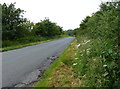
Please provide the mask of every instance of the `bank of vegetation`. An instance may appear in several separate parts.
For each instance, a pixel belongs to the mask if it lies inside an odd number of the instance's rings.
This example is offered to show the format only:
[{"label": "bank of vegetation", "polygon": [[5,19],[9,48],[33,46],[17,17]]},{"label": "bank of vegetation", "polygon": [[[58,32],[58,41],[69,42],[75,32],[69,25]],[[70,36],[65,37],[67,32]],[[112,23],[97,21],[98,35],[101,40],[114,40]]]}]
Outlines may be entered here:
[{"label": "bank of vegetation", "polygon": [[59,26],[55,23],[49,20],[49,18],[45,18],[45,19],[38,22],[39,23],[34,23],[30,21],[26,18],[23,17],[23,15],[25,12],[26,11],[19,9],[21,8],[15,8],[15,2],[14,4],[12,3],[8,5],[9,4],[3,3],[5,4],[0,4],[0,7],[2,7],[2,44],[3,50],[1,51],[4,51],[16,48],[23,47],[29,45],[29,43],[33,43],[42,41],[54,39],[62,37],[64,37],[60,35],[63,35],[63,31],[62,27]]},{"label": "bank of vegetation", "polygon": [[113,87],[118,86],[119,89],[120,85],[120,49],[119,51],[120,42],[119,40],[120,36],[119,31],[120,33],[120,13],[119,15],[120,9],[120,1],[115,1],[117,2],[110,2],[102,3],[100,6],[100,10],[95,13],[90,17],[88,16],[84,19],[80,25],[80,28],[78,28],[77,37],[78,43],[81,45],[78,50],[78,54],[77,54],[79,59],[75,68],[76,75],[83,81],[85,86],[95,87],[93,86],[103,87],[101,86],[109,87]]},{"label": "bank of vegetation", "polygon": [[120,37],[119,33],[120,29],[120,13],[119,15],[120,9],[120,1],[116,1],[114,2],[110,2],[102,3],[100,6],[100,10],[90,16],[88,16],[81,22],[80,27],[75,29],[76,31],[76,39],[77,41],[74,40],[69,47],[65,51],[61,57],[54,63],[52,65],[50,68],[44,75],[40,81],[36,86],[37,87],[102,87],[112,87],[117,89],[118,88],[119,89],[120,85],[120,51],[119,49],[120,43],[119,39]]}]

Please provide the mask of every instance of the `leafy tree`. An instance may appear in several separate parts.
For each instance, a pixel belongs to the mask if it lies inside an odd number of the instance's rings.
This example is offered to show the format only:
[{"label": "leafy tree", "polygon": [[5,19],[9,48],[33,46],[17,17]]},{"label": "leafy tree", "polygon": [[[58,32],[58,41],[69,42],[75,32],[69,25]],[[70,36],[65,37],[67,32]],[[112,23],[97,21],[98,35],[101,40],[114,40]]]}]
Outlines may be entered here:
[{"label": "leafy tree", "polygon": [[26,19],[24,19],[22,15],[24,12],[24,10],[19,9],[21,8],[16,9],[15,7],[15,3],[13,4],[11,3],[10,5],[6,5],[5,2],[2,6],[2,36],[3,40],[10,40],[20,37],[19,35],[22,31],[24,29],[20,29],[22,25],[22,23],[26,21]]},{"label": "leafy tree", "polygon": [[62,33],[62,28],[56,25],[57,24],[52,22],[48,19],[46,19],[40,22],[35,24],[34,29],[33,33],[34,31],[36,35],[43,36],[52,36],[61,35]]},{"label": "leafy tree", "polygon": [[23,29],[21,31],[23,32],[19,33],[19,36],[25,37],[26,36],[33,36],[35,34],[32,32],[34,25],[34,23],[29,21],[25,21],[27,22],[22,23],[20,29]]},{"label": "leafy tree", "polygon": [[87,23],[88,19],[89,21],[90,16],[88,16],[81,22],[80,27],[82,30],[86,28],[87,25],[84,23]]}]

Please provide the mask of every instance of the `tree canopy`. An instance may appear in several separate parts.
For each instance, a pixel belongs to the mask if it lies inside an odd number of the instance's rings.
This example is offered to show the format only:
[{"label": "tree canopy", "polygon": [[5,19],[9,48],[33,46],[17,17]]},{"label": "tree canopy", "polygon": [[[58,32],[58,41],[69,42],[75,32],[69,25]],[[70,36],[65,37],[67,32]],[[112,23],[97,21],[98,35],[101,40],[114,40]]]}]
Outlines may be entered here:
[{"label": "tree canopy", "polygon": [[26,19],[24,19],[22,14],[24,13],[24,10],[19,9],[21,8],[16,9],[14,4],[6,5],[5,2],[2,6],[2,31],[3,41],[5,38],[5,40],[18,38],[19,36],[20,31],[21,33],[21,28],[20,30],[22,23],[26,21]]},{"label": "tree canopy", "polygon": [[44,20],[37,23],[36,24],[27,20],[26,18],[23,18],[23,15],[25,11],[20,9],[21,8],[15,8],[15,2],[14,4],[12,3],[9,5],[8,6],[5,2],[2,6],[2,39],[5,40],[11,40],[24,37],[31,36],[48,36],[48,37],[60,35],[62,34],[62,27],[58,26],[57,24],[50,21],[49,19],[45,18]]},{"label": "tree canopy", "polygon": [[43,21],[36,23],[36,26],[35,24],[34,28],[36,35],[43,36],[52,36],[61,35],[62,33],[62,28],[60,26],[56,25],[57,24],[50,21],[50,20],[45,18]]}]

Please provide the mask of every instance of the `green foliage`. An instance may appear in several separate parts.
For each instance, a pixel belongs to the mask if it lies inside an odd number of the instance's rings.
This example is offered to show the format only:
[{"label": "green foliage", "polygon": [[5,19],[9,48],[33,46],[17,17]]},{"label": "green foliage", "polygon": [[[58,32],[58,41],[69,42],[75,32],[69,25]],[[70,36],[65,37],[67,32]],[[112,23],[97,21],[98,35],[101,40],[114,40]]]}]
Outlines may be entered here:
[{"label": "green foliage", "polygon": [[[23,15],[25,11],[20,9],[21,8],[15,8],[15,2],[14,4],[12,3],[9,5],[8,6],[5,2],[2,6],[0,3],[0,5],[2,8],[2,37],[3,41],[2,46],[5,47],[12,46],[20,44],[24,44],[37,41],[41,41],[45,40],[49,38],[55,37],[55,39],[58,35],[60,38],[60,36],[63,32],[61,27],[52,22],[48,19],[44,18],[46,19],[42,21],[35,24],[35,23],[29,21],[25,18],[23,18]],[[1,16],[1,11],[0,14]],[[0,19],[1,21],[1,17]]]},{"label": "green foliage", "polygon": [[41,36],[52,36],[61,35],[62,33],[62,28],[56,25],[57,24],[50,21],[51,20],[44,18],[46,19],[38,23],[34,26],[34,31],[36,35]]},{"label": "green foliage", "polygon": [[26,19],[22,18],[22,14],[25,12],[19,8],[17,9],[16,9],[14,4],[11,3],[10,5],[6,5],[5,2],[2,6],[2,36],[3,40],[5,40],[14,39],[19,37],[19,33],[21,33],[21,29],[20,28],[22,23],[26,21],[24,20]]},{"label": "green foliage", "polygon": [[34,33],[32,32],[34,25],[34,23],[29,21],[27,21],[25,22],[23,24],[22,23],[20,28],[19,28],[21,32],[19,34],[19,38],[27,37],[31,36],[29,37],[34,36]]},{"label": "green foliage", "polygon": [[6,40],[2,42],[2,47],[4,47],[2,48],[7,47],[13,46],[20,45],[29,43],[42,41],[45,40],[49,39],[44,37],[40,37],[30,36],[32,37],[28,36],[30,37],[25,37],[17,39],[10,41],[12,40]]},{"label": "green foliage", "polygon": [[69,36],[75,36],[76,34],[76,30],[72,30],[71,29],[64,31],[65,34]]},{"label": "green foliage", "polygon": [[2,41],[2,47],[4,48],[0,49],[2,52],[5,51],[16,49],[21,48],[28,46],[39,44],[41,43],[50,41],[61,38],[62,38],[66,37],[62,35],[58,36],[50,37],[43,37],[35,36],[31,36],[20,38],[13,40],[6,40]]},{"label": "green foliage", "polygon": [[87,26],[85,23],[87,23],[90,17],[88,16],[81,22],[80,27],[83,31]]},{"label": "green foliage", "polygon": [[[112,2],[102,3],[100,6],[100,10],[92,15],[91,17],[86,17],[82,22],[80,25],[80,28],[77,29],[77,37],[80,38],[80,36],[85,36],[89,38],[87,39],[95,40],[91,42],[90,46],[90,50],[89,54],[84,53],[82,52],[84,56],[79,56],[80,60],[81,58],[80,63],[82,63],[78,66],[78,69],[82,68],[81,73],[79,72],[78,71],[78,76],[82,76],[85,75],[86,77],[87,78],[83,78],[86,82],[86,86],[109,86],[113,87],[115,86],[119,86],[120,82],[120,76],[119,78],[120,72],[120,52],[118,49],[120,43],[118,39],[120,38],[119,32],[120,30],[120,18],[119,20],[120,14],[119,16],[120,8],[120,1],[116,1],[118,2]],[[92,61],[93,58],[96,58],[97,61]],[[95,74],[96,78],[89,74]],[[99,63],[98,65],[94,64],[98,62]],[[91,73],[87,72],[90,71],[91,71]],[[80,53],[77,55],[81,55]],[[93,66],[90,68],[88,67]],[[92,63],[90,61],[91,59]],[[79,38],[78,41],[80,40]],[[94,70],[95,68],[96,70]],[[93,71],[97,71],[95,72]],[[106,67],[103,67],[104,66]],[[98,74],[97,72],[98,71]],[[97,80],[98,79],[100,80]]]}]

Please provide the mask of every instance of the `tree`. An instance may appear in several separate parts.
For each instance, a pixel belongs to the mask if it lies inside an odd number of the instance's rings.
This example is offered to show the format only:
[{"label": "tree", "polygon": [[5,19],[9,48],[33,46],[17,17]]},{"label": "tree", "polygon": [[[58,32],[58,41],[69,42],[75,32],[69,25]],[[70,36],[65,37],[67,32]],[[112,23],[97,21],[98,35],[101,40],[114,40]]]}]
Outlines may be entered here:
[{"label": "tree", "polygon": [[82,30],[86,28],[87,25],[86,24],[88,21],[90,17],[91,16],[85,16],[87,17],[83,20],[82,21],[80,25],[80,27]]},{"label": "tree", "polygon": [[15,3],[13,4],[11,3],[10,5],[6,5],[5,2],[2,6],[2,36],[3,40],[10,40],[15,39],[21,36],[18,35],[23,31],[20,31],[24,29],[20,29],[22,25],[22,23],[26,21],[27,20],[23,18],[22,14],[24,14],[24,10],[19,9],[21,8],[16,9],[15,7]]},{"label": "tree", "polygon": [[62,28],[61,27],[56,25],[57,24],[50,21],[51,20],[44,18],[46,19],[42,21],[35,24],[34,29],[33,33],[34,31],[36,35],[43,36],[50,36],[48,37],[53,36],[54,36],[62,34]]},{"label": "tree", "polygon": [[71,36],[75,36],[76,34],[76,30],[68,29],[70,30],[65,31],[65,34]]},{"label": "tree", "polygon": [[33,36],[35,34],[32,32],[34,25],[34,23],[29,21],[25,21],[27,22],[22,23],[20,29],[22,29],[20,34],[19,32],[19,34],[20,38],[21,36],[24,37],[29,36]]}]

